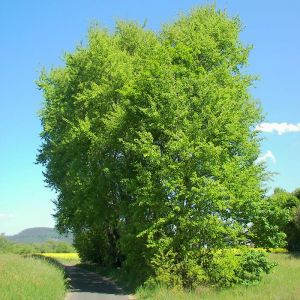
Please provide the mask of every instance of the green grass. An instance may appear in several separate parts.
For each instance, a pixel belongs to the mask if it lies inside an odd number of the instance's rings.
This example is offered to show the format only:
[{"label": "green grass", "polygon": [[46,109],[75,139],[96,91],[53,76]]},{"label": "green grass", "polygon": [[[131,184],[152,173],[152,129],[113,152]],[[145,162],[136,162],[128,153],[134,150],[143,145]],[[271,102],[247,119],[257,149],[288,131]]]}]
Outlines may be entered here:
[{"label": "green grass", "polygon": [[23,257],[19,255],[9,254],[0,254],[0,300],[60,300],[64,299],[66,292],[65,280],[63,270],[54,265],[51,264],[45,260],[32,257]]},{"label": "green grass", "polygon": [[158,300],[197,300],[201,299],[206,300],[259,300],[300,300],[300,255],[292,254],[270,254],[270,259],[277,262],[278,264],[269,275],[265,275],[260,283],[249,286],[238,286],[226,289],[216,290],[209,288],[200,288],[194,292],[182,292],[174,290],[169,290],[163,287],[158,286],[153,289],[140,288],[137,293],[137,299]]}]

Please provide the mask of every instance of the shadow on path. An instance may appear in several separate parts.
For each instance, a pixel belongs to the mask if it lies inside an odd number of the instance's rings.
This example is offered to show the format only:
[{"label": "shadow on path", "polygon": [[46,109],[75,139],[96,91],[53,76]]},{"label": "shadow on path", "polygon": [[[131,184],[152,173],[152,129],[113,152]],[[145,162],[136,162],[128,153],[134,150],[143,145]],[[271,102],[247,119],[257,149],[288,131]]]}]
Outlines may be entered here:
[{"label": "shadow on path", "polygon": [[82,269],[75,266],[65,266],[66,273],[70,279],[70,292],[67,297],[68,300],[87,300],[91,299],[108,300],[124,300],[129,298],[124,291],[113,282],[109,279],[101,276],[93,272],[88,271]]}]

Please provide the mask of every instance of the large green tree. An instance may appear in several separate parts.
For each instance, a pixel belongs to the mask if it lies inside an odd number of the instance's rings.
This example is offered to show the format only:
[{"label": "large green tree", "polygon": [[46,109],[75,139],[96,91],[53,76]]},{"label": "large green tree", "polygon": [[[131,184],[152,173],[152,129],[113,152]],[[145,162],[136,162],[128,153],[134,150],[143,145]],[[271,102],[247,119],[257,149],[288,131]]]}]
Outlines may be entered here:
[{"label": "large green tree", "polygon": [[41,74],[38,84],[44,94],[44,104],[40,114],[43,130],[41,136],[43,141],[38,159],[46,168],[46,182],[58,193],[56,215],[58,228],[62,231],[73,231],[75,238],[75,243],[80,253],[84,258],[97,261],[105,265],[121,265],[136,273],[142,281],[153,274],[161,281],[187,284],[207,279],[209,255],[218,249],[238,246],[249,242],[251,224],[256,221],[264,201],[262,183],[265,176],[264,165],[256,163],[259,152],[259,139],[254,128],[261,119],[261,111],[257,102],[252,99],[249,89],[254,78],[244,73],[250,47],[243,46],[239,40],[241,25],[237,18],[230,19],[225,12],[217,11],[213,6],[194,10],[171,24],[164,26],[159,34],[130,22],[118,22],[113,33],[101,28],[93,27],[89,30],[87,45],[78,47],[74,52],[65,55],[64,66]]}]

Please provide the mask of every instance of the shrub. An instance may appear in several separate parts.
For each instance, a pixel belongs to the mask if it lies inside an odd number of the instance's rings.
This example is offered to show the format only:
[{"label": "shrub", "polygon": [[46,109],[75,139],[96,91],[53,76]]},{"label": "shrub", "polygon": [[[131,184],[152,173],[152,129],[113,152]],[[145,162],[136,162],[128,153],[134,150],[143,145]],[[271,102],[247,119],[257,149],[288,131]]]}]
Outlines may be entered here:
[{"label": "shrub", "polygon": [[230,286],[238,282],[238,279],[236,275],[237,271],[241,266],[241,256],[237,254],[235,250],[229,249],[225,249],[223,250],[215,251],[212,255],[211,261],[208,268],[208,273],[209,279],[212,284],[223,286]]},{"label": "shrub", "polygon": [[243,248],[238,249],[227,249],[215,251],[212,255],[212,259],[208,269],[208,275],[211,282],[216,285],[223,286],[227,287],[236,284],[248,284],[260,280],[263,273],[269,273],[271,269],[276,265],[268,261],[266,255],[265,251],[260,251]]},{"label": "shrub", "polygon": [[181,259],[177,257],[173,251],[169,251],[164,255],[161,253],[160,255],[156,254],[151,262],[155,270],[155,277],[150,277],[147,282],[147,285],[155,283],[181,288],[183,287],[188,288],[193,288],[199,285],[208,283],[208,277],[205,270],[199,261],[199,260],[188,255]]},{"label": "shrub", "polygon": [[155,274],[148,279],[146,283],[146,288],[154,287],[158,285],[192,289],[198,286],[209,285],[224,287],[228,287],[237,284],[249,284],[260,280],[263,273],[269,273],[275,264],[267,260],[266,250],[262,249],[251,249],[247,247],[242,247],[238,248],[231,248],[215,250],[210,250],[204,249],[198,253],[199,255],[193,258],[189,256],[179,259],[173,251],[169,251],[164,255],[156,255],[151,264],[155,267]]},{"label": "shrub", "polygon": [[237,283],[248,284],[260,280],[263,273],[269,273],[270,271],[276,264],[268,261],[265,252],[249,250],[250,251],[243,251],[241,256],[240,267],[236,270],[236,275],[238,279]]}]

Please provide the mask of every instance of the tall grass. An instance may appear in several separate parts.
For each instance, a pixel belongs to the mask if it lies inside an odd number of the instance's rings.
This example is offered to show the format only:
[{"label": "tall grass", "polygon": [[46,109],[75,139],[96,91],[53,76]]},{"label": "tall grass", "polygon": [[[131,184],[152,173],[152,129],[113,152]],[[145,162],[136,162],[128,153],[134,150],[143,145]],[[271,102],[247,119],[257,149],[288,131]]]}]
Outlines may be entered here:
[{"label": "tall grass", "polygon": [[264,276],[262,281],[254,285],[246,286],[238,286],[226,289],[216,290],[216,289],[201,287],[197,290],[193,292],[184,292],[176,290],[170,290],[161,286],[156,286],[154,289],[140,288],[137,293],[137,299],[158,300],[229,300],[275,300],[279,299],[286,300],[300,300],[300,255],[283,253],[281,254],[270,254],[270,259],[277,262],[278,266],[274,268],[271,274]]},{"label": "tall grass", "polygon": [[44,260],[31,257],[24,257],[12,254],[0,254],[0,300],[60,300],[64,299],[66,292],[65,280],[63,270],[60,269]]}]

